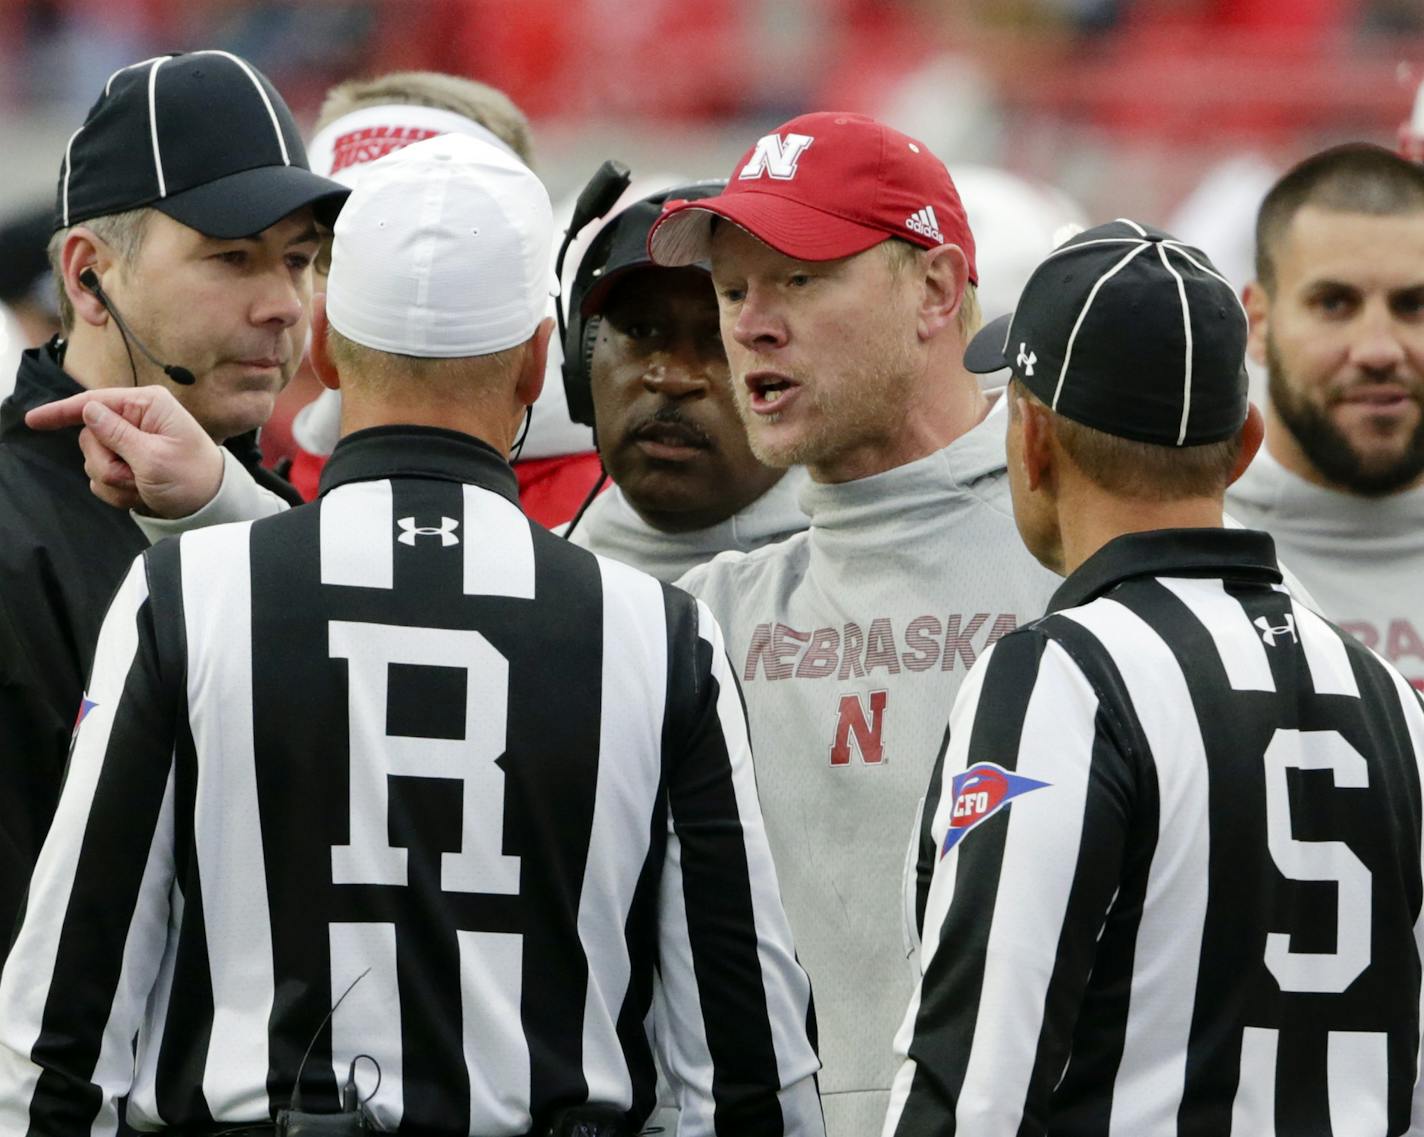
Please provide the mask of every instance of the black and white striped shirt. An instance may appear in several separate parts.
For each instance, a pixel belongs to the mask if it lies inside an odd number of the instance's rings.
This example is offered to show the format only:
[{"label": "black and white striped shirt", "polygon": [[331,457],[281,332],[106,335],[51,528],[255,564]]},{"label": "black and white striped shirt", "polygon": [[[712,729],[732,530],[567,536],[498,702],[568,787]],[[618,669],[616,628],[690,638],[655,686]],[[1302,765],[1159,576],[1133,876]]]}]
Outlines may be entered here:
[{"label": "black and white striped shirt", "polygon": [[883,1132],[889,1137],[930,1134],[1283,1136],[1403,1134],[1424,1117],[1414,1099],[1420,1040],[1421,787],[1424,717],[1417,694],[1388,664],[1299,603],[1280,585],[1269,537],[1249,531],[1183,530],[1125,536],[1109,544],[1064,582],[1045,618],[1001,640],[975,667],[956,700],[930,827],[937,859],[925,909],[921,982],[896,1043],[904,1058]]},{"label": "black and white striped shirt", "polygon": [[493,449],[450,431],[384,427],[345,440],[325,470],[321,502],[255,523],[213,527],[155,547],[128,573],[104,626],[62,799],[0,987],[0,1134],[112,1134],[115,1099],[129,1094],[128,1119],[142,1129],[265,1120],[287,1105],[306,1046],[315,1039],[301,1079],[304,1109],[330,1110],[357,1054],[357,1083],[382,1128],[431,1134],[522,1135],[553,1108],[587,1102],[613,1107],[638,1124],[654,1104],[653,1035],[680,1098],[682,1134],[822,1134],[806,975],[796,963],[763,831],[740,697],[711,614],[684,593],[556,539],[518,511],[514,476]]}]

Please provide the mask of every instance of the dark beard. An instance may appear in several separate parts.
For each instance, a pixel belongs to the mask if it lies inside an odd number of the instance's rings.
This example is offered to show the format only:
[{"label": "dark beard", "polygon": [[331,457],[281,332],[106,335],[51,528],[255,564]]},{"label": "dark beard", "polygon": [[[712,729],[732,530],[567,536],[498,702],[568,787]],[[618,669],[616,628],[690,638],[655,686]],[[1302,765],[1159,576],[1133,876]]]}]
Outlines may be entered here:
[{"label": "dark beard", "polygon": [[1268,338],[1266,346],[1269,397],[1277,413],[1296,440],[1307,458],[1326,480],[1360,496],[1379,497],[1394,493],[1408,486],[1424,472],[1424,418],[1415,430],[1405,450],[1395,460],[1383,467],[1368,466],[1352,446],[1347,436],[1334,424],[1323,410],[1295,392],[1288,383],[1274,343]]}]

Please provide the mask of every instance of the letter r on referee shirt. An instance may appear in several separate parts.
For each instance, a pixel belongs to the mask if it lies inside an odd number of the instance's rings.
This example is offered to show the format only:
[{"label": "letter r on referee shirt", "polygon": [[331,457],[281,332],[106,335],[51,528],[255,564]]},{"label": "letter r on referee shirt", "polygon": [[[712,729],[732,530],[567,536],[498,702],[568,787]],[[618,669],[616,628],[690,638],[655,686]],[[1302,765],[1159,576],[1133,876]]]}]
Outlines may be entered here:
[{"label": "letter r on referee shirt", "polygon": [[[329,624],[330,657],[347,659],[350,762],[350,843],[332,847],[332,883],[407,885],[407,849],[390,846],[388,834],[389,776],[449,779],[462,783],[462,835],[460,851],[441,853],[441,888],[450,892],[517,894],[520,880],[519,858],[502,854],[505,776],[497,762],[505,750],[508,695],[508,661],[479,632],[333,621]],[[417,737],[387,734],[390,668],[392,664],[459,669],[466,675],[462,738]]]}]

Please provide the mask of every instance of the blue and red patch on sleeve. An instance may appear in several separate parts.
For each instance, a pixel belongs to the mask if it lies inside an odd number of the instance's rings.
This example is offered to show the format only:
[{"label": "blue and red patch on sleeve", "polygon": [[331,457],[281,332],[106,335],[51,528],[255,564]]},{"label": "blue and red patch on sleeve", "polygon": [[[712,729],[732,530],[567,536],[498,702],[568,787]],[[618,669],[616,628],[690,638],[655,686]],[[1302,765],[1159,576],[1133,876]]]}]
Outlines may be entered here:
[{"label": "blue and red patch on sleeve", "polygon": [[77,730],[92,709],[96,707],[97,703],[89,699],[86,693],[82,698],[80,707],[77,714],[73,729]]},{"label": "blue and red patch on sleeve", "polygon": [[992,816],[1016,797],[1051,784],[1015,774],[994,763],[981,761],[952,778],[953,803],[950,822],[940,854],[941,859],[968,833]]}]

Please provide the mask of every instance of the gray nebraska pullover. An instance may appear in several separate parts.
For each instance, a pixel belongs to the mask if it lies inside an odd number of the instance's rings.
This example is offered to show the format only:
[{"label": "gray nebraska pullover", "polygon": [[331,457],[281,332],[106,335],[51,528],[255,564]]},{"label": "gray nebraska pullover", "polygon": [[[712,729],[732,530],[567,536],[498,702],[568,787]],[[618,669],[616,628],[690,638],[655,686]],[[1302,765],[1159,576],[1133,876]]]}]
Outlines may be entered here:
[{"label": "gray nebraska pullover", "polygon": [[811,529],[749,554],[724,553],[679,581],[709,605],[721,624],[747,702],[762,807],[799,956],[812,978],[823,1066],[820,1080],[829,1137],[858,1137],[880,1131],[896,1066],[891,1045],[914,985],[913,881],[904,881],[905,855],[957,688],[979,653],[1018,624],[1040,616],[1060,579],[1039,565],[1021,543],[1012,516],[1005,466],[1002,402],[985,421],[953,444],[920,460],[865,479],[836,485],[807,484],[800,497]]}]

